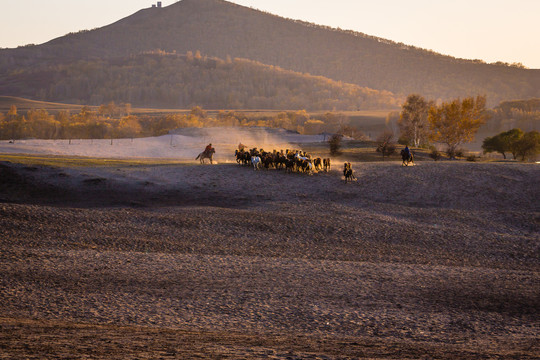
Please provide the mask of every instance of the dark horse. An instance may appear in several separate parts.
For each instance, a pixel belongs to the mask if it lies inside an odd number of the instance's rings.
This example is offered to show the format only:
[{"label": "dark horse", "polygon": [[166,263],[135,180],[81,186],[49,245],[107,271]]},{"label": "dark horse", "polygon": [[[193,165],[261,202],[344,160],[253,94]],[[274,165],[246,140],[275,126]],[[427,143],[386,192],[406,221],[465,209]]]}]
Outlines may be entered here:
[{"label": "dark horse", "polygon": [[357,179],[354,174],[354,170],[352,168],[351,163],[344,163],[344,168],[343,173],[345,180],[345,182],[354,181],[358,180]]},{"label": "dark horse", "polygon": [[408,155],[404,148],[402,149],[400,153],[402,157],[402,166],[407,166],[410,164],[414,165],[414,158],[412,152],[408,152],[410,153]]},{"label": "dark horse", "polygon": [[201,164],[204,164],[204,159],[209,159],[211,164],[213,164],[213,154],[215,153],[215,149],[213,148],[208,152],[204,151],[199,154],[196,158],[196,160],[199,159]]}]

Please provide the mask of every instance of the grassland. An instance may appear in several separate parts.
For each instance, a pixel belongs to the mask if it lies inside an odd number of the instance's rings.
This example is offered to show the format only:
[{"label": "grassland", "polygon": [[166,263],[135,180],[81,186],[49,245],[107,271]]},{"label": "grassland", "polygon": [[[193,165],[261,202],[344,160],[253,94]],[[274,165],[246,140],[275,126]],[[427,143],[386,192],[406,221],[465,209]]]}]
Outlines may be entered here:
[{"label": "grassland", "polygon": [[87,157],[79,157],[52,155],[40,155],[18,154],[0,154],[0,160],[30,166],[68,167],[104,167],[127,166],[144,166],[177,165],[193,163],[186,160],[162,159],[149,158],[145,159],[138,159],[134,158],[126,159],[97,158]]}]

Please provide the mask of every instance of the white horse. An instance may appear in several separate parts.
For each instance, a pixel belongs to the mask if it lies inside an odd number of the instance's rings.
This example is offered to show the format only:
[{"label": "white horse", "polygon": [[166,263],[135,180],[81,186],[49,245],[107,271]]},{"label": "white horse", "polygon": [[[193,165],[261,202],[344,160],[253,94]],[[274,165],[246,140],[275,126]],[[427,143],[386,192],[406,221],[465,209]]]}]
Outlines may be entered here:
[{"label": "white horse", "polygon": [[307,173],[311,175],[312,174],[314,173],[313,165],[311,160],[310,158],[301,156],[300,153],[296,153],[295,156],[297,163],[302,163],[307,164],[307,170],[306,168]]},{"label": "white horse", "polygon": [[260,157],[258,156],[255,156],[251,157],[251,162],[253,166],[254,170],[260,170],[262,165],[262,162]]}]

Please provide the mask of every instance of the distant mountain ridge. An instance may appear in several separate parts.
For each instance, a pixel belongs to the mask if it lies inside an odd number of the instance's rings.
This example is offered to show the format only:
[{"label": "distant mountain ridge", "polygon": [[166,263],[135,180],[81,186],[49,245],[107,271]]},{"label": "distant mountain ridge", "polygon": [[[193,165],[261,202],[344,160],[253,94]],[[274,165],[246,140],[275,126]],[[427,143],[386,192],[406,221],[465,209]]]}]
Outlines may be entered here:
[{"label": "distant mountain ridge", "polygon": [[503,100],[540,97],[540,70],[523,69],[507,66],[483,64],[477,61],[457,59],[355,32],[339,30],[284,18],[220,0],[183,0],[164,8],[153,8],[145,9],[105,27],[63,36],[41,45],[0,51],[0,79],[22,67],[42,67],[81,60],[92,60],[129,56],[156,49],[182,54],[199,50],[201,54],[223,58],[244,58],[302,73],[307,73],[378,90],[386,90],[402,96],[415,92],[433,99],[445,99],[480,94],[486,95],[490,104],[494,105]]}]

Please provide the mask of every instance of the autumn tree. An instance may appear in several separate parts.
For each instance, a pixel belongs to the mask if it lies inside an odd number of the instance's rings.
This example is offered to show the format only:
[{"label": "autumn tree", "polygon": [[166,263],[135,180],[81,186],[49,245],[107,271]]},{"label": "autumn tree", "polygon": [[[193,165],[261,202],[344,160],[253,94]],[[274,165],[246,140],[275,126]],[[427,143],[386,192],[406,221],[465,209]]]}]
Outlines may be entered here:
[{"label": "autumn tree", "polygon": [[88,122],[95,117],[95,113],[93,112],[89,106],[83,106],[80,111],[78,115],[76,117],[79,121],[86,122]]},{"label": "autumn tree", "polygon": [[23,137],[25,133],[27,123],[25,117],[19,114],[16,105],[11,105],[10,109],[7,114],[6,118],[2,124],[0,136],[4,139],[10,139],[14,142],[15,140]]},{"label": "autumn tree", "polygon": [[105,105],[101,105],[98,110],[99,115],[104,116],[110,117],[114,117],[117,113],[118,112],[118,108],[114,102],[115,101],[112,101]]},{"label": "autumn tree", "polygon": [[102,121],[91,121],[90,123],[86,124],[85,131],[87,137],[91,139],[102,139],[106,137],[106,136],[110,131],[111,125]]},{"label": "autumn tree", "polygon": [[396,149],[394,138],[394,134],[392,131],[387,129],[377,137],[377,146],[376,151],[382,154],[383,160],[386,155],[387,157],[395,153]]},{"label": "autumn tree", "polygon": [[304,124],[304,134],[312,135],[313,134],[319,134],[322,130],[323,125],[324,127],[324,122],[320,120],[314,119],[309,119],[311,120],[307,120]]},{"label": "autumn tree", "polygon": [[12,105],[11,104],[10,109],[7,114],[8,117],[11,118],[17,117],[18,113],[18,109],[17,109],[16,105]]},{"label": "autumn tree", "polygon": [[338,131],[338,133],[343,135],[348,136],[356,140],[366,140],[369,138],[362,131],[353,126],[347,125],[343,126],[342,125]]},{"label": "autumn tree", "polygon": [[130,116],[132,111],[132,105],[129,103],[124,103],[122,107],[123,108],[123,112],[125,116]]},{"label": "autumn tree", "polygon": [[416,147],[428,143],[429,135],[429,129],[428,116],[429,110],[433,103],[427,101],[421,96],[417,94],[412,94],[407,97],[405,102],[402,106],[402,110],[399,117],[398,123],[400,130],[400,137]]},{"label": "autumn tree", "polygon": [[26,115],[28,123],[26,128],[27,132],[27,136],[43,139],[48,139],[55,138],[59,135],[60,131],[60,123],[53,118],[55,117],[51,115],[44,109],[39,110],[29,110]]},{"label": "autumn tree", "polygon": [[450,102],[444,102],[439,106],[432,106],[429,111],[428,119],[430,127],[430,139],[447,145],[447,152],[450,157],[454,157],[458,146],[473,140],[476,133],[482,124],[484,124],[487,118],[486,109],[486,98],[482,96],[468,97],[462,100],[456,99]]}]

